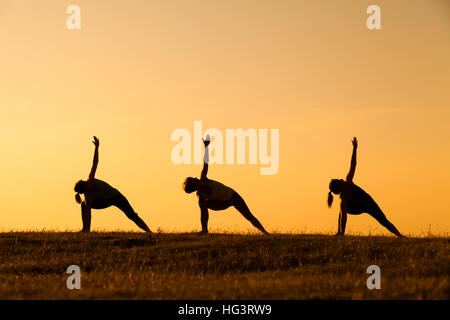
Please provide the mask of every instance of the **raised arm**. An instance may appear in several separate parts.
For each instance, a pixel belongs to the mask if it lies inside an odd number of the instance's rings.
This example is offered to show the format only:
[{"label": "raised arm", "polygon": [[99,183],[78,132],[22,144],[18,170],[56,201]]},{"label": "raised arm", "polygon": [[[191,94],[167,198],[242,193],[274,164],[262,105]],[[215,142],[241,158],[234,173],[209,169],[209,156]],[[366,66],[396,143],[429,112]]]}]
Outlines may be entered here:
[{"label": "raised arm", "polygon": [[355,137],[352,139],[353,149],[351,163],[350,171],[349,172],[346,179],[348,181],[352,181],[355,173],[356,165],[356,156],[358,144],[357,138]]},{"label": "raised arm", "polygon": [[96,170],[98,165],[99,157],[98,152],[99,144],[99,140],[98,138],[94,136],[94,140],[93,142],[95,146],[95,150],[94,154],[93,163],[91,171],[89,175],[89,180],[93,180],[95,177]]},{"label": "raised arm", "polygon": [[210,142],[209,135],[207,135],[206,140],[203,140],[203,142],[205,146],[204,162],[203,167],[201,174],[201,179],[199,180],[207,180],[207,176],[209,159],[209,146]]}]

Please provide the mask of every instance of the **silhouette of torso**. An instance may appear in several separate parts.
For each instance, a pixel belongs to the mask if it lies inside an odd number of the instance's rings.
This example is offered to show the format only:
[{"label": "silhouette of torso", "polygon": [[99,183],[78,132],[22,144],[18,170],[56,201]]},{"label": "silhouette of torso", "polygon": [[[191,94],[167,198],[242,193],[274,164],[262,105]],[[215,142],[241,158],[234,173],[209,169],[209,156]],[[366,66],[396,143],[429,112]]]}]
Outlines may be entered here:
[{"label": "silhouette of torso", "polygon": [[358,215],[365,212],[369,212],[378,206],[370,195],[368,194],[361,188],[352,182],[347,182],[348,189],[346,193],[340,196],[342,197],[348,197],[347,210],[348,213],[354,215]]},{"label": "silhouette of torso", "polygon": [[213,200],[226,201],[230,199],[234,193],[235,192],[232,188],[228,187],[221,183],[213,180],[210,180],[206,181],[201,181],[209,188],[209,192],[208,193],[204,193],[199,191],[197,193],[198,196],[202,196],[207,200]]},{"label": "silhouette of torso", "polygon": [[107,183],[99,179],[95,179],[90,182],[90,189],[88,193],[87,191],[87,196],[91,198],[92,208],[99,209],[105,208],[111,205],[111,202],[117,197],[121,195],[119,191],[111,186]]}]

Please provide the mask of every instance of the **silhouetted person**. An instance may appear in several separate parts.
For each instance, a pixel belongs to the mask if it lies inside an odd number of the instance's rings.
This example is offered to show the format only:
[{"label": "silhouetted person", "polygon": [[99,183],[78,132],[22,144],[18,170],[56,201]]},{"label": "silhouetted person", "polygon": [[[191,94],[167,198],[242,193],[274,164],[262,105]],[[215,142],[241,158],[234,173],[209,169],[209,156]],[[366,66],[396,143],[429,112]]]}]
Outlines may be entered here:
[{"label": "silhouetted person", "polygon": [[[99,140],[94,136],[95,153],[94,154],[93,165],[87,181],[80,180],[76,184],[74,189],[76,193],[75,199],[81,206],[83,226],[82,232],[89,232],[91,223],[91,209],[103,209],[111,206],[115,206],[124,212],[129,219],[136,223],[136,225],[145,231],[151,233],[149,228],[133,209],[126,198],[116,189],[111,186],[107,183],[101,180],[95,179],[95,175],[98,163],[99,155],[98,157]],[[80,194],[84,194],[85,201],[81,200]]]},{"label": "silhouetted person", "polygon": [[209,214],[208,209],[217,211],[226,209],[233,206],[260,231],[268,235],[268,233],[257,219],[253,215],[240,195],[232,189],[216,181],[207,178],[209,155],[209,136],[207,136],[206,140],[203,141],[205,146],[204,164],[203,167],[200,180],[196,178],[190,177],[186,178],[183,184],[183,188],[186,193],[191,193],[197,190],[197,194],[201,211],[201,219],[202,229],[201,233],[208,233],[208,224]]},{"label": "silhouetted person", "polygon": [[382,225],[395,235],[402,237],[400,233],[391,222],[389,222],[383,212],[369,194],[352,182],[356,167],[356,154],[358,143],[356,137],[352,139],[353,150],[350,170],[345,181],[341,179],[332,179],[329,185],[330,191],[328,195],[328,206],[331,207],[333,201],[333,197],[332,193],[336,194],[340,194],[341,201],[341,205],[338,224],[338,231],[337,235],[344,235],[347,218],[347,214],[358,215],[362,213],[368,213]]}]

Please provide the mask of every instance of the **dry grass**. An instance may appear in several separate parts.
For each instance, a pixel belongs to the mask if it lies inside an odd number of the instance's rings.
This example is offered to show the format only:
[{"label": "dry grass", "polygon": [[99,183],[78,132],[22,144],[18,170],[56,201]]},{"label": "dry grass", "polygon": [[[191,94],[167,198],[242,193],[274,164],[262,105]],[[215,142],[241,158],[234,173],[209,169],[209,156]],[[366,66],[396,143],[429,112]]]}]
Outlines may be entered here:
[{"label": "dry grass", "polygon": [[[415,238],[399,239],[391,237],[359,237],[349,236],[338,238],[322,235],[236,235],[156,234],[152,240],[147,235],[138,233],[1,233],[0,238],[0,299],[317,299],[449,299],[448,271],[449,267],[449,237]],[[82,272],[82,290],[67,290],[65,269],[72,264],[80,265]],[[367,290],[367,267],[373,264],[381,266],[381,290]]]}]

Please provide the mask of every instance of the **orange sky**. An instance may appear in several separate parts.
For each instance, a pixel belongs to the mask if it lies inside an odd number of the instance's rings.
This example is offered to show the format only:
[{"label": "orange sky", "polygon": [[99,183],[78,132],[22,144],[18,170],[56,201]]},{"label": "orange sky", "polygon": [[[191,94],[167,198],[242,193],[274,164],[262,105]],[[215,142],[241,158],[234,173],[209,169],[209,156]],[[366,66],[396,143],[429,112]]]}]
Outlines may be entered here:
[{"label": "orange sky", "polygon": [[[93,155],[92,134],[100,137],[100,161],[97,176],[121,190],[152,230],[181,231],[200,230],[200,215],[195,196],[185,194],[180,187],[184,177],[200,175],[201,165],[173,165],[170,152],[176,143],[170,140],[171,133],[180,127],[193,131],[193,120],[201,120],[205,129],[280,129],[280,167],[278,175],[260,176],[260,165],[212,165],[208,176],[234,188],[243,196],[252,211],[269,231],[290,232],[333,232],[337,230],[338,204],[329,210],[325,203],[330,178],[345,178],[350,162],[352,137],[357,136],[360,142],[355,182],[370,193],[401,232],[421,236],[431,233],[448,233],[450,226],[449,206],[450,150],[450,6],[447,0],[371,1],[181,1],[113,1],[0,0],[0,152],[1,198],[0,230],[77,230],[81,228],[80,210],[74,199],[73,184],[80,178],[87,179]],[[115,208],[93,212],[93,230],[139,230]],[[245,231],[254,229],[234,209],[211,214],[210,230]],[[347,230],[351,233],[387,234],[370,216],[349,216]],[[367,30],[365,9],[372,4],[380,5],[382,30]],[[66,7],[71,4],[80,5],[82,30],[66,29]]]}]

